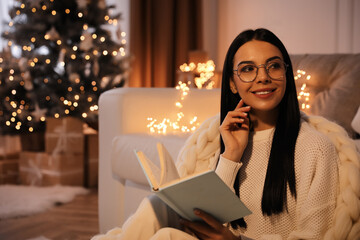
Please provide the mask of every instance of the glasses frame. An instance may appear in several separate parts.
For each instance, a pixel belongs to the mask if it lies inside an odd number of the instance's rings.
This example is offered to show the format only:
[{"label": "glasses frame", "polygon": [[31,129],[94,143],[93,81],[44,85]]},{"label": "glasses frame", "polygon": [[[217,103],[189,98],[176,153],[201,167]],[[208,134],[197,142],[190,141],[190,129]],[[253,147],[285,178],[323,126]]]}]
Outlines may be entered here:
[{"label": "glasses frame", "polygon": [[[272,62],[270,61],[264,64],[256,65],[255,64],[253,65],[256,69],[256,74],[253,80],[249,81],[245,81],[241,78],[239,73],[238,71],[241,64],[241,63],[238,64],[236,69],[233,69],[233,72],[236,72],[236,74],[241,81],[247,83],[249,83],[254,82],[258,75],[259,68],[263,68],[262,67],[265,69],[267,76],[273,80],[278,80],[280,79],[275,79],[271,77],[266,66],[270,63]],[[282,60],[279,61],[284,65],[285,69],[285,77],[289,65],[287,64]]]}]

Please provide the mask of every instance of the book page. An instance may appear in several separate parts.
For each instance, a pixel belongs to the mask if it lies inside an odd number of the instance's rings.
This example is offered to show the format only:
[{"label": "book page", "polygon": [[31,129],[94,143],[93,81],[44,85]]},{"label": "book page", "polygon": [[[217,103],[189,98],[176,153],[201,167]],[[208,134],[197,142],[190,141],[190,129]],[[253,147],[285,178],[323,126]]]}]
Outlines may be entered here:
[{"label": "book page", "polygon": [[167,150],[162,143],[157,143],[157,147],[159,156],[160,162],[161,175],[159,185],[161,186],[169,182],[180,178],[177,169],[173,160],[171,156]]},{"label": "book page", "polygon": [[135,154],[137,157],[141,166],[150,185],[153,190],[156,191],[158,188],[159,190],[159,184],[161,176],[161,172],[159,168],[152,161],[147,158],[143,152],[135,150]]}]

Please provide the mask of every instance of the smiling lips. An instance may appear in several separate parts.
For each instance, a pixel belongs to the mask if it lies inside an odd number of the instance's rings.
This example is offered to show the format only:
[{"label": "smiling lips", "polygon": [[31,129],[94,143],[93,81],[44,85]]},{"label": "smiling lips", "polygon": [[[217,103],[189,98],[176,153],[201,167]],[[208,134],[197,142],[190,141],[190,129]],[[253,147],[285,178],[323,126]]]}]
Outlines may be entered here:
[{"label": "smiling lips", "polygon": [[262,97],[267,97],[271,95],[272,95],[272,94],[276,89],[277,88],[272,89],[268,89],[269,88],[265,89],[261,89],[254,91],[251,92],[257,96]]}]

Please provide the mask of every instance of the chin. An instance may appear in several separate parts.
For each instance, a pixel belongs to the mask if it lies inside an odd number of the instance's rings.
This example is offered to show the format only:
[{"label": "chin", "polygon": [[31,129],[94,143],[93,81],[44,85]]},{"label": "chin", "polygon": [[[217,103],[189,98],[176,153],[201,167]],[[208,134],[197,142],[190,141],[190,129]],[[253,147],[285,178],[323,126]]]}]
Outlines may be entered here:
[{"label": "chin", "polygon": [[256,105],[253,105],[251,106],[253,110],[258,111],[265,112],[269,112],[273,111],[278,110],[278,108],[279,104],[269,105],[263,106],[265,105],[259,105],[261,106],[254,104]]}]

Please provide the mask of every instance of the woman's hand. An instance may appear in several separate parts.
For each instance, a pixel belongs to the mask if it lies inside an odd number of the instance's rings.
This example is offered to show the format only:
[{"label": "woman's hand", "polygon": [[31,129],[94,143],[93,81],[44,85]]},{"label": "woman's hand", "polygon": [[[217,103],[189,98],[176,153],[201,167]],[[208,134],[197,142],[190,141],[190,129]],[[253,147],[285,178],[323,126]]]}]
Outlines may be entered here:
[{"label": "woman's hand", "polygon": [[192,233],[194,233],[197,237],[198,238],[202,240],[204,239],[211,240],[209,239],[224,240],[235,240],[240,239],[235,236],[229,229],[215,219],[215,218],[208,214],[200,210],[197,209],[193,211],[197,216],[204,220],[204,222],[193,222],[183,219],[181,220],[181,224],[186,228],[190,229]]},{"label": "woman's hand", "polygon": [[241,159],[243,153],[248,143],[249,129],[250,122],[248,116],[250,110],[250,106],[244,106],[243,100],[241,100],[233,111],[229,111],[219,128],[225,146],[225,150],[222,154],[224,158],[237,162]]}]

